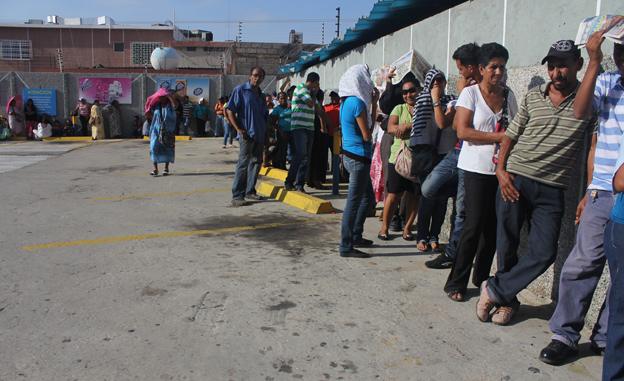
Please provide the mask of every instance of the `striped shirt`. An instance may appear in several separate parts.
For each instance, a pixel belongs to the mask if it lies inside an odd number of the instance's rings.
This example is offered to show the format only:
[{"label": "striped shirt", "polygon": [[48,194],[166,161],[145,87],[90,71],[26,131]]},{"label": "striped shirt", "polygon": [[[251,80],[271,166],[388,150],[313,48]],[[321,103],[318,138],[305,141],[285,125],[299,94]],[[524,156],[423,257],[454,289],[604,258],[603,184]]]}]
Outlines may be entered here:
[{"label": "striped shirt", "polygon": [[612,181],[618,156],[621,136],[624,134],[624,87],[619,72],[607,72],[598,76],[594,93],[594,108],[597,110],[599,123],[597,143],[594,160],[594,168],[592,181],[588,189],[594,189],[612,192]]},{"label": "striped shirt", "polygon": [[509,155],[507,163],[507,170],[511,173],[523,176],[544,184],[565,189],[569,185],[572,170],[576,162],[588,129],[593,129],[597,119],[593,116],[584,120],[574,118],[573,103],[576,95],[576,91],[568,96],[556,108],[552,103],[548,94],[549,83],[531,89],[525,96],[517,113],[506,132],[507,136],[516,142]]},{"label": "striped shirt", "polygon": [[293,94],[291,107],[292,111],[291,118],[291,130],[300,129],[306,129],[314,131],[314,126],[315,112],[314,107],[309,107],[306,102],[309,102],[312,98],[310,93],[304,82],[296,86]]}]

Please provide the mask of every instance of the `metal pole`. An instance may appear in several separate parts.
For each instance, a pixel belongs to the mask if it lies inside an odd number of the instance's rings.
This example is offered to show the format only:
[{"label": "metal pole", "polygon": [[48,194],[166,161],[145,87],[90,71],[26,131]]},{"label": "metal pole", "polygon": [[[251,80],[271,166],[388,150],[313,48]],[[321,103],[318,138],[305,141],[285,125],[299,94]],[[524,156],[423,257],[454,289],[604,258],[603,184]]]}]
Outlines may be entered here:
[{"label": "metal pole", "polygon": [[336,38],[339,38],[340,36],[340,16],[341,8],[339,7],[336,8],[337,13],[336,18]]}]

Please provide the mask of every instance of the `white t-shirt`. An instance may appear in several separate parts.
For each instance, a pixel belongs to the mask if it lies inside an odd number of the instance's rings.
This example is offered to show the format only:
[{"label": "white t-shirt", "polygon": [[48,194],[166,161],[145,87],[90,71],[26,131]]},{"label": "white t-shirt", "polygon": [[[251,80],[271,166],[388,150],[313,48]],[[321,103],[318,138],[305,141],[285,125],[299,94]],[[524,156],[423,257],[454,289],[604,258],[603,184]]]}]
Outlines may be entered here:
[{"label": "white t-shirt", "polygon": [[[496,114],[492,111],[485,101],[482,95],[478,85],[473,85],[463,89],[456,103],[456,107],[462,107],[473,111],[473,126],[477,131],[488,132],[495,132],[496,122],[502,117],[502,110]],[[479,143],[475,143],[464,141],[460,153],[457,167],[466,171],[489,175],[495,175],[496,166],[492,160],[495,150],[496,144]],[[517,111],[517,102],[513,92],[509,89],[508,100],[508,120],[510,123]]]},{"label": "white t-shirt", "polygon": [[34,132],[35,138],[40,140],[44,138],[51,137],[52,135],[52,126],[48,123],[39,123],[36,130]]}]

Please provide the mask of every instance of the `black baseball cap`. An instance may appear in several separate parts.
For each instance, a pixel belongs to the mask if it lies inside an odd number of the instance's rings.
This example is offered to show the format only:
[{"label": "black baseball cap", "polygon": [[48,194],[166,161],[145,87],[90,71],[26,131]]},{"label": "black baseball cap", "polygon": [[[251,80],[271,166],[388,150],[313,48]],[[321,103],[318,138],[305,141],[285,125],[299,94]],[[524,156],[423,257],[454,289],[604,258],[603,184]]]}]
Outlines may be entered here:
[{"label": "black baseball cap", "polygon": [[576,59],[580,57],[581,53],[578,48],[572,40],[559,40],[551,45],[551,46],[546,57],[544,57],[541,63],[543,64],[547,62],[549,58],[560,58],[564,59],[568,58],[572,58]]}]

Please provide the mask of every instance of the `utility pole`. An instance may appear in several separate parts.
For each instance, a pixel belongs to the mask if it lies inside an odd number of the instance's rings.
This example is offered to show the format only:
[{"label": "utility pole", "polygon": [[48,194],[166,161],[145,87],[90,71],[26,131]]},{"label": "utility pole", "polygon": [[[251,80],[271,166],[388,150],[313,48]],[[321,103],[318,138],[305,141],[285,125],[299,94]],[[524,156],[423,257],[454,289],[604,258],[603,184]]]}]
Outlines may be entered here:
[{"label": "utility pole", "polygon": [[336,8],[337,13],[336,18],[336,38],[339,38],[340,36],[340,14],[341,8],[339,7]]},{"label": "utility pole", "polygon": [[321,44],[324,44],[325,34],[325,24],[323,21],[321,28]]},{"label": "utility pole", "polygon": [[242,21],[239,21],[238,24],[238,32],[236,40],[238,42],[242,42],[242,29],[243,25]]}]

